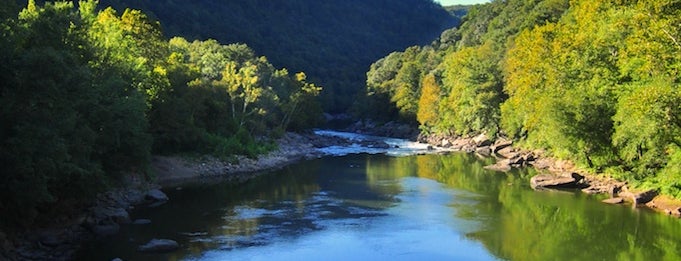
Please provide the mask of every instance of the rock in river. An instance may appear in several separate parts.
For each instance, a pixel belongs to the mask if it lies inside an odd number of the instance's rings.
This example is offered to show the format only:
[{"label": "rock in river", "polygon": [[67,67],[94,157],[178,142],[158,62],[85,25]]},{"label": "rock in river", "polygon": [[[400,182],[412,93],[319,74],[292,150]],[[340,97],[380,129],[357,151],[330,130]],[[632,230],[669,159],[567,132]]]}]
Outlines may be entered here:
[{"label": "rock in river", "polygon": [[531,178],[531,186],[533,189],[550,188],[580,188],[580,182],[584,177],[576,173],[571,173],[569,174],[560,175],[546,174],[540,174],[535,176]]},{"label": "rock in river", "polygon": [[168,200],[168,199],[167,195],[160,190],[158,189],[153,189],[149,191],[148,191],[145,197],[147,200],[151,200],[155,202],[163,202]]},{"label": "rock in river", "polygon": [[142,245],[138,247],[138,251],[143,252],[171,252],[176,250],[179,248],[179,244],[176,241],[168,239],[152,239],[146,244]]},{"label": "rock in river", "polygon": [[611,198],[603,200],[601,201],[608,204],[620,204],[624,202],[624,199],[620,197],[613,197],[615,198]]}]

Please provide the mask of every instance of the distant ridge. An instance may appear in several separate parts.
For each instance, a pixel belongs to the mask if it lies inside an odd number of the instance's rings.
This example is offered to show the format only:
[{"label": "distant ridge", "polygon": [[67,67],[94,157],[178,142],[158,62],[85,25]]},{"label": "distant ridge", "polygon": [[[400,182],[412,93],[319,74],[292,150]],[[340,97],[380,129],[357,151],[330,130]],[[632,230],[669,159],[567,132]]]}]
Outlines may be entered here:
[{"label": "distant ridge", "polygon": [[212,38],[224,43],[240,42],[248,45],[261,55],[267,56],[274,65],[287,68],[291,71],[305,71],[312,80],[325,87],[322,97],[326,112],[343,112],[351,105],[355,94],[365,86],[366,72],[371,63],[391,52],[404,49],[409,46],[426,44],[437,38],[442,31],[457,25],[460,19],[448,12],[441,6],[431,0],[359,0],[337,1],[303,0],[274,1],[268,0],[232,0],[226,1],[210,0],[188,1],[164,0],[148,1],[102,0],[100,6],[112,6],[118,10],[129,8],[140,9],[158,18],[168,36],[180,35],[190,39],[203,39]]}]

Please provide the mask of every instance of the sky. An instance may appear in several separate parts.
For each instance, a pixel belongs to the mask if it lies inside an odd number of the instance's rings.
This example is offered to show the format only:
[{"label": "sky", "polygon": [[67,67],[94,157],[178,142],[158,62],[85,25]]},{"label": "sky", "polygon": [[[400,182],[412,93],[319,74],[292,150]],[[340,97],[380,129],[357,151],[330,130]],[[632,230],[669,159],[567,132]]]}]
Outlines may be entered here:
[{"label": "sky", "polygon": [[446,6],[460,4],[464,4],[466,5],[483,3],[490,2],[490,0],[435,0],[435,1],[440,3],[441,5]]}]

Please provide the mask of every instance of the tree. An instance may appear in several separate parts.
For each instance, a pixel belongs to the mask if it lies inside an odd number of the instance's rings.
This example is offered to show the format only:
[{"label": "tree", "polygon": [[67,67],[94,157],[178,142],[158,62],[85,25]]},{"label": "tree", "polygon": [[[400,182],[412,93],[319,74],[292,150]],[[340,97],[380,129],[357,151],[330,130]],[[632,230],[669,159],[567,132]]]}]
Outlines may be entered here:
[{"label": "tree", "polygon": [[502,92],[502,84],[492,49],[489,44],[478,47],[465,48],[446,57],[444,62],[443,85],[448,95],[440,104],[440,111],[444,113],[440,129],[451,129],[454,133],[463,134],[488,133],[494,136],[499,130],[499,122],[500,118],[499,105],[505,98]]},{"label": "tree", "polygon": [[315,115],[314,111],[319,112],[321,111],[321,105],[316,101],[315,97],[319,95],[323,88],[315,85],[315,84],[307,82],[307,76],[302,72],[295,74],[295,80],[294,85],[298,88],[290,92],[287,102],[282,105],[284,112],[280,127],[283,130],[288,130],[292,125],[294,130],[301,130],[309,127],[319,121],[314,118],[318,118],[318,113]]},{"label": "tree", "polygon": [[678,86],[668,78],[658,78],[653,80],[632,85],[632,91],[620,99],[617,112],[614,117],[615,123],[615,131],[613,135],[613,144],[619,148],[620,156],[626,161],[627,165],[642,168],[638,173],[647,173],[646,169],[651,168],[655,169],[660,168],[665,164],[669,154],[670,146],[681,147],[681,99],[681,95],[678,90]]},{"label": "tree", "polygon": [[418,104],[417,119],[421,125],[425,128],[430,128],[437,122],[439,113],[438,112],[438,105],[440,100],[441,92],[439,85],[434,74],[429,74],[424,77],[421,86],[421,95]]}]

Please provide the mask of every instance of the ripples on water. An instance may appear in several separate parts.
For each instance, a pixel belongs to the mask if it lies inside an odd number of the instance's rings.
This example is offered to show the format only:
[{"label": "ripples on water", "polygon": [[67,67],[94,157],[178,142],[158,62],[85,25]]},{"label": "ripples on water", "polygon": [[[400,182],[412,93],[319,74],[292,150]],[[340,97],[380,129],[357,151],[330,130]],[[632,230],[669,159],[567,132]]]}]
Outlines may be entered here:
[{"label": "ripples on water", "polygon": [[[480,159],[468,154],[406,156],[395,157],[390,155],[420,154],[428,151],[424,145],[388,138],[387,143],[401,148],[381,149],[353,146],[349,149],[325,148],[330,155],[337,155],[292,165],[242,184],[217,184],[186,186],[181,190],[167,190],[171,199],[167,204],[154,208],[141,208],[131,213],[132,218],[148,218],[153,224],[142,226],[124,225],[115,237],[94,242],[81,251],[78,260],[110,260],[116,257],[128,260],[496,260],[681,260],[681,223],[678,219],[620,206],[605,206],[592,196],[575,193],[550,191],[534,192],[527,185],[531,170],[500,173],[483,169],[484,165],[492,163],[491,159]],[[179,241],[181,250],[164,254],[145,254],[136,252],[136,248],[153,238],[166,238]],[[383,139],[336,132],[321,132],[320,135],[344,135],[353,139]],[[386,155],[353,154],[373,153]]]},{"label": "ripples on water", "polygon": [[[269,225],[260,225],[255,235],[251,236],[244,246],[211,250],[190,259],[195,260],[388,260],[496,260],[481,245],[466,239],[457,228],[474,226],[469,222],[453,220],[454,212],[448,205],[455,201],[457,194],[468,194],[463,192],[446,189],[440,184],[430,180],[414,178],[406,178],[395,182],[404,187],[404,191],[396,196],[396,202],[348,202],[334,197],[332,193],[325,192],[317,193],[303,202],[287,202],[273,210],[239,206],[235,208],[234,215],[225,218],[231,222],[237,222],[249,219],[267,220]],[[236,236],[231,240],[243,240],[243,236]],[[373,209],[374,203],[380,206]]]}]

